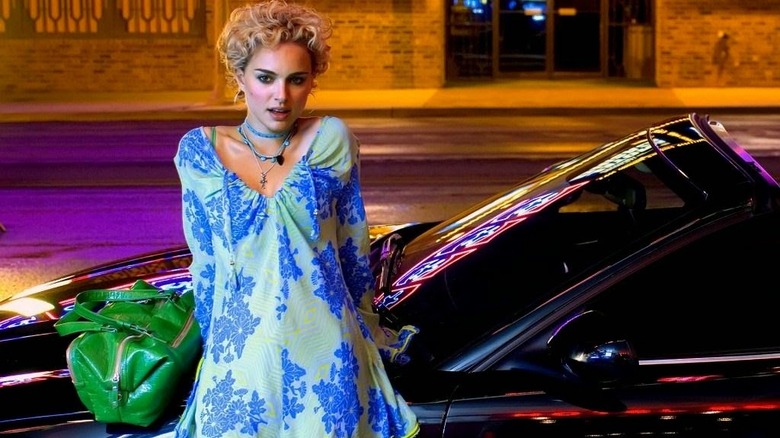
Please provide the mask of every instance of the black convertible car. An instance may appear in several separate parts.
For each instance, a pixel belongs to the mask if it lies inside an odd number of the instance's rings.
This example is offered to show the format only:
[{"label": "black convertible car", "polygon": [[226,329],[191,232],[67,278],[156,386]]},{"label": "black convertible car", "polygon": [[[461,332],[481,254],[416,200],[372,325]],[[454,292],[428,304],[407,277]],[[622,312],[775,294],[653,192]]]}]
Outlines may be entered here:
[{"label": "black convertible car", "polygon": [[[780,437],[780,332],[777,327],[779,282],[773,276],[780,245],[780,186],[718,123],[707,116],[688,114],[653,124],[551,167],[443,222],[375,228],[372,255],[377,285],[375,308],[388,328],[419,327],[403,365],[387,364],[394,383],[419,416],[422,437],[751,437]],[[78,291],[96,288],[124,288],[141,278],[163,289],[186,290],[190,284],[188,251],[183,249],[124,261],[58,279],[0,303],[0,434],[31,436],[157,436],[171,431],[171,421],[145,430],[97,423],[78,401],[63,356],[69,339],[57,335],[52,324],[71,307]],[[172,421],[182,408],[177,402],[168,417]]]}]

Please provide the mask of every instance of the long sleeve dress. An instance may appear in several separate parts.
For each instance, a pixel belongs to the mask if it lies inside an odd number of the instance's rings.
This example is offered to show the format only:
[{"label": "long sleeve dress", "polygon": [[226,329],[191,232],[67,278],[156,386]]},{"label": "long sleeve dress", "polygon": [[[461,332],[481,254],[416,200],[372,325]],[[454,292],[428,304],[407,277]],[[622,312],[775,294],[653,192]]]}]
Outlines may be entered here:
[{"label": "long sleeve dress", "polygon": [[182,184],[184,234],[193,257],[190,268],[196,299],[196,317],[203,333],[204,351],[198,375],[175,434],[181,437],[356,437],[412,437],[419,432],[415,415],[390,383],[371,332],[356,308],[369,302],[374,288],[367,257],[369,246],[365,211],[359,188],[358,142],[341,119],[324,116],[307,153],[294,166],[278,193],[268,198],[248,187],[237,175],[223,167],[211,142],[201,127],[188,131],[181,139],[174,161]]}]

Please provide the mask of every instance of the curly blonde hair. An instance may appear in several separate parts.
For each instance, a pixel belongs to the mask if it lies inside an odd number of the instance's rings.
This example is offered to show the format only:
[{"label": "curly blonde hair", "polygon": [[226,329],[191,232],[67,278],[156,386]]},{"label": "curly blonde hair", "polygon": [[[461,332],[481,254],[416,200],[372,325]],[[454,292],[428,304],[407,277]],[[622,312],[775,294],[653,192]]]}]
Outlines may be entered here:
[{"label": "curly blonde hair", "polygon": [[257,49],[266,47],[273,48],[281,43],[292,42],[301,44],[307,48],[311,57],[313,74],[315,78],[328,70],[330,61],[330,47],[326,42],[332,33],[332,24],[330,20],[313,9],[297,4],[289,3],[285,0],[269,0],[254,4],[248,4],[233,10],[217,41],[217,48],[220,58],[228,73],[228,81],[231,86],[237,86],[235,76],[244,70]]}]

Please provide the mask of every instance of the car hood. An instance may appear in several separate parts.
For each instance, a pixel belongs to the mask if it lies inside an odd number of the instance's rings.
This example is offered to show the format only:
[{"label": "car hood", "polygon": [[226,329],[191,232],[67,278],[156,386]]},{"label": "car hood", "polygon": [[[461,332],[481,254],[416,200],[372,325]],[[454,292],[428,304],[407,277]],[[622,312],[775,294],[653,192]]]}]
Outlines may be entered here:
[{"label": "car hood", "polygon": [[[485,334],[513,318],[509,313],[502,319],[496,316],[495,321],[477,321],[474,316],[481,313],[497,314],[510,293],[514,304],[520,303],[519,295],[528,294],[528,305],[545,301],[549,296],[530,297],[531,284],[538,284],[545,275],[544,270],[533,274],[535,278],[523,277],[517,268],[526,260],[555,256],[555,242],[540,240],[533,227],[543,227],[547,217],[576,198],[585,190],[590,190],[622,169],[642,163],[652,157],[663,157],[662,165],[686,204],[700,204],[712,210],[726,206],[758,206],[763,202],[776,202],[778,183],[736,143],[720,125],[705,116],[690,114],[663,121],[596,148],[590,152],[555,164],[504,192],[484,201],[433,227],[405,243],[399,239],[396,250],[385,252],[394,255],[392,276],[378,290],[374,304],[389,326],[413,325],[421,329],[421,344],[428,332],[429,343],[438,345],[431,350],[450,351],[467,339],[477,338],[481,329]],[[744,191],[731,191],[695,169],[702,166],[695,161],[702,152],[715,164],[745,179]],[[499,243],[504,235],[519,236],[524,238],[505,238],[525,245]],[[752,189],[758,186],[775,194],[764,198]],[[514,265],[506,261],[511,254]],[[442,344],[452,343],[451,350]]]}]

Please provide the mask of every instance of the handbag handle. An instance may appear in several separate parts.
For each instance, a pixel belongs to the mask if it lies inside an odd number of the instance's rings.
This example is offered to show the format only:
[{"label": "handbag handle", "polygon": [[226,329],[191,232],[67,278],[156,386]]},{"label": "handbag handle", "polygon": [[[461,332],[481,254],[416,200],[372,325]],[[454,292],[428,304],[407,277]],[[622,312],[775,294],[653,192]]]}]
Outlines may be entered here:
[{"label": "handbag handle", "polygon": [[170,299],[174,296],[172,292],[162,292],[142,280],[137,280],[130,290],[93,289],[80,292],[76,297],[74,309],[61,317],[54,325],[60,337],[79,332],[90,331],[101,331],[121,329],[130,330],[139,334],[152,335],[142,327],[106,316],[93,310],[98,304],[105,304],[111,302],[132,302],[149,300]]}]

